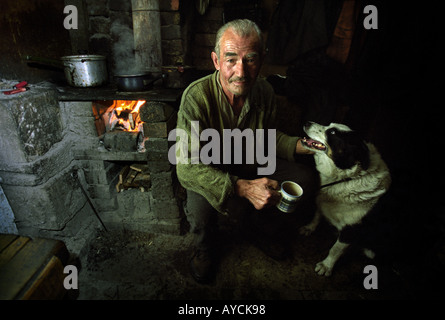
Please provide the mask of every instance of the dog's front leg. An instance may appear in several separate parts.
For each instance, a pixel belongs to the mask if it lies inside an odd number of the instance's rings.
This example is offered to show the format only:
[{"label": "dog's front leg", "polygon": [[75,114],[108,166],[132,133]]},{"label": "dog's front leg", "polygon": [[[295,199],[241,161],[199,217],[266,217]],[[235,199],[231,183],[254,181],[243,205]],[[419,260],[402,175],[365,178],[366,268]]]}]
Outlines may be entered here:
[{"label": "dog's front leg", "polygon": [[299,229],[299,233],[302,235],[308,236],[313,233],[314,229],[315,230],[319,223],[322,215],[320,211],[319,210],[321,209],[317,209],[313,218],[311,222],[308,224],[304,226]]},{"label": "dog's front leg", "polygon": [[329,252],[328,256],[322,261],[316,264],[315,271],[318,275],[325,276],[330,276],[332,272],[332,270],[335,264],[344,252],[349,246],[349,244],[341,242],[337,239],[336,243],[333,245]]}]

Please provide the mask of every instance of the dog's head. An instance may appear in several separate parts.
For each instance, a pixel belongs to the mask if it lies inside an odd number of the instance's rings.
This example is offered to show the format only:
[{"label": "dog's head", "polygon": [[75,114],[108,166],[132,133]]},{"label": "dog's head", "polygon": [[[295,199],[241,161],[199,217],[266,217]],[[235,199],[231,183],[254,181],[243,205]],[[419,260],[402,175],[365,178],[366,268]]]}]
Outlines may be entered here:
[{"label": "dog's head", "polygon": [[302,142],[303,146],[316,153],[320,154],[324,154],[331,158],[335,165],[341,169],[347,169],[351,168],[359,162],[361,166],[365,171],[369,166],[370,160],[368,147],[358,133],[352,130],[346,125],[336,123],[332,123],[328,126],[323,126],[313,122],[309,122],[304,125],[304,130],[308,137],[303,139]]}]

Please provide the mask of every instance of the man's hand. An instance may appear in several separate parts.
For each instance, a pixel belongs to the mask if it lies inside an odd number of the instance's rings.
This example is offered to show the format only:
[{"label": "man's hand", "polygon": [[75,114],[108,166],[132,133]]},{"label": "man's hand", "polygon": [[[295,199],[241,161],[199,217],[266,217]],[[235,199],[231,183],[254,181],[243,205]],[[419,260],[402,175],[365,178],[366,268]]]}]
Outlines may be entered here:
[{"label": "man's hand", "polygon": [[265,178],[259,178],[261,179],[249,180],[239,179],[236,183],[236,193],[241,197],[248,199],[254,206],[258,211],[268,206],[276,204],[280,198],[280,194],[276,191],[279,187],[278,181]]},{"label": "man's hand", "polygon": [[296,146],[296,153],[299,154],[313,154],[316,153],[306,148],[302,145],[302,139],[298,139]]}]

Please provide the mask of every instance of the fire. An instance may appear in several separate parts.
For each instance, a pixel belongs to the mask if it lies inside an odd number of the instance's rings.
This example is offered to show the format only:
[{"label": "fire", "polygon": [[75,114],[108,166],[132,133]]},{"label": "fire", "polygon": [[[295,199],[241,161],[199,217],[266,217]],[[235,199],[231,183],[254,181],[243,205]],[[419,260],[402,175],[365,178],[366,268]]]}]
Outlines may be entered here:
[{"label": "fire", "polygon": [[147,101],[143,100],[133,101],[127,100],[115,100],[112,105],[108,108],[106,113],[109,115],[108,125],[110,131],[118,129],[121,130],[135,132],[142,131],[142,122],[139,118],[139,110],[142,105]]}]

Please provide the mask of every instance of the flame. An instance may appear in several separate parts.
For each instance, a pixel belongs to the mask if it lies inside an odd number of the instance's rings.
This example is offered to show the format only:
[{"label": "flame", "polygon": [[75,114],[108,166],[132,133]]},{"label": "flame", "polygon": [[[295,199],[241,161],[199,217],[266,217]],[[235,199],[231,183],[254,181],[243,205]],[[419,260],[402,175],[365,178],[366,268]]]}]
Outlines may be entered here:
[{"label": "flame", "polygon": [[110,131],[117,127],[118,127],[124,130],[133,132],[142,131],[142,122],[139,118],[139,110],[142,105],[147,101],[144,100],[114,100],[113,104],[108,108],[107,112],[110,115],[108,123],[109,122]]}]

